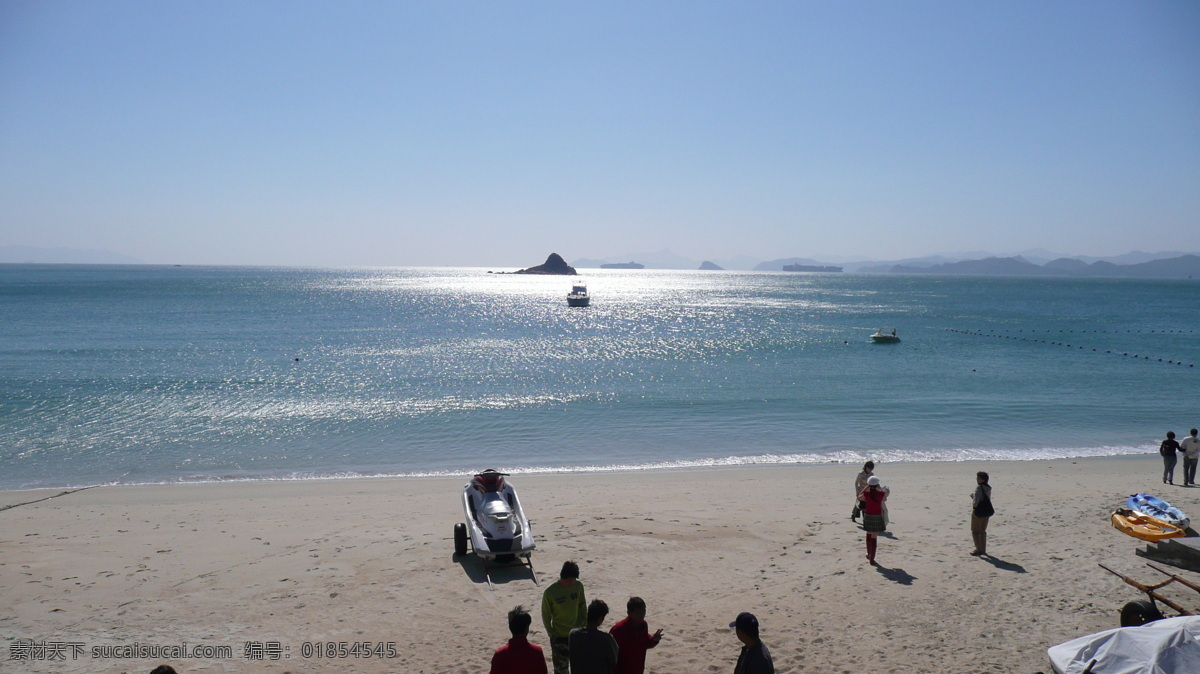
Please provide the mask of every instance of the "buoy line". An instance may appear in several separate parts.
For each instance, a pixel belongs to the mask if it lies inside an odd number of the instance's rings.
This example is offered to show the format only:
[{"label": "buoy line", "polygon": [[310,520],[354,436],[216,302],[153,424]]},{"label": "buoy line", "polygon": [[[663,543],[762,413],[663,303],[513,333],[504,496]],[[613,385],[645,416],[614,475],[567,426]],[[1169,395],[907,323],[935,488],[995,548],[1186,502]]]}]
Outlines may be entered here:
[{"label": "buoy line", "polygon": [[[1030,338],[1008,334],[996,333],[993,329],[987,332],[946,328],[944,330],[954,333],[973,336],[986,337],[1052,345],[1086,351],[1090,348],[1082,345],[1052,340]],[[1166,359],[1149,355],[1109,349],[1105,349],[1102,353],[1143,360],[1149,360],[1193,368],[1196,364],[1174,359]],[[1128,333],[1158,332],[1163,333],[1171,332],[1175,333],[1190,334],[1194,332],[1189,330],[1177,330],[1142,331],[1124,331]],[[1097,334],[1114,334],[1122,331],[1091,331]],[[1047,333],[1054,333],[1050,330],[1042,331],[1030,330],[1030,334]],[[1100,353],[1100,348],[1092,347],[1089,351]],[[1065,333],[1059,329],[1058,333]],[[1069,333],[1074,331],[1065,331]]]},{"label": "buoy line", "polygon": [[[1175,329],[1159,330],[1083,330],[1076,331],[1072,329],[1064,330],[1054,330],[1016,329],[1015,332],[1022,333],[1028,332],[1030,334],[1072,334],[1077,332],[1080,334],[1197,334],[1196,330]],[[1008,333],[1014,330],[1005,328],[1002,332]],[[989,334],[997,331],[994,329],[988,329]],[[964,331],[951,330],[958,332],[966,332]]]}]

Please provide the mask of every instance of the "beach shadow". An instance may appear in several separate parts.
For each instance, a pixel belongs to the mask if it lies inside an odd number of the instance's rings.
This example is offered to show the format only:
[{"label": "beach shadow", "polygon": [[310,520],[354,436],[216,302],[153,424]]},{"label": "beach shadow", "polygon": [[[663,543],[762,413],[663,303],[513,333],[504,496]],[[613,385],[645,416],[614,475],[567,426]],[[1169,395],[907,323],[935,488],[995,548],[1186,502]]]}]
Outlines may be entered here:
[{"label": "beach shadow", "polygon": [[465,574],[473,582],[477,584],[487,584],[489,575],[492,585],[501,585],[516,581],[534,581],[534,576],[530,567],[525,564],[518,562],[507,564],[490,564],[485,567],[484,560],[472,553],[464,555],[452,554],[452,560],[459,564]]},{"label": "beach shadow", "polygon": [[874,567],[885,579],[903,585],[912,585],[916,578],[902,569],[898,568],[887,568],[881,565]]},{"label": "beach shadow", "polygon": [[998,569],[1006,571],[1011,571],[1017,573],[1027,573],[1026,569],[1022,566],[1018,564],[1004,561],[1004,560],[986,554],[979,557],[994,566]]}]

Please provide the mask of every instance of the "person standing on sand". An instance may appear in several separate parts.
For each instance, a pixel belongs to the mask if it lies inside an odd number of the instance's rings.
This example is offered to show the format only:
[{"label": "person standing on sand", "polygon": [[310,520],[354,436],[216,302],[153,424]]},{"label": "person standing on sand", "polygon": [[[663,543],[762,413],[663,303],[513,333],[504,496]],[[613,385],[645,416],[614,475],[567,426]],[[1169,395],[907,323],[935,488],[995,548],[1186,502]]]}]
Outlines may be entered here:
[{"label": "person standing on sand", "polygon": [[613,674],[643,674],[645,670],[646,651],[657,646],[661,639],[663,630],[659,629],[651,637],[645,620],[646,612],[646,603],[639,597],[631,597],[627,603],[627,617],[614,625],[610,630],[619,648],[617,664]]},{"label": "person standing on sand", "polygon": [[991,501],[991,490],[988,473],[981,471],[977,473],[977,487],[972,497],[973,503],[971,522],[971,530],[975,548],[970,554],[974,556],[981,556],[986,554],[986,548],[987,536],[986,531],[989,519],[995,513]]},{"label": "person standing on sand", "polygon": [[522,605],[518,605],[508,613],[508,624],[512,637],[506,645],[498,649],[492,656],[490,674],[548,674],[545,658],[541,648],[528,642],[527,637],[532,618]]},{"label": "person standing on sand", "polygon": [[587,609],[587,625],[571,631],[569,641],[571,671],[575,674],[612,674],[618,659],[618,644],[612,635],[599,629],[609,611],[607,604],[603,600],[592,600]]},{"label": "person standing on sand", "polygon": [[871,476],[867,481],[867,486],[860,495],[860,501],[864,502],[863,513],[863,528],[866,533],[867,559],[871,565],[877,566],[875,559],[877,547],[877,535],[886,531],[883,507],[888,495],[880,486],[880,479],[876,476]]},{"label": "person standing on sand", "polygon": [[854,485],[854,489],[856,504],[852,511],[852,521],[856,521],[857,518],[862,511],[864,504],[860,499],[860,495],[867,486],[868,479],[873,475],[874,465],[873,461],[867,461],[864,465],[862,470],[856,477]]},{"label": "person standing on sand", "polygon": [[558,581],[547,588],[543,595],[541,610],[543,623],[551,643],[552,659],[555,674],[570,674],[569,640],[570,632],[574,629],[586,625],[587,606],[583,586],[579,579],[579,567],[574,561],[568,561],[563,564]]},{"label": "person standing on sand", "polygon": [[744,612],[739,614],[734,622],[730,624],[739,640],[743,644],[735,667],[734,674],[774,674],[773,662],[769,651],[759,638],[759,625],[756,617],[752,613]]},{"label": "person standing on sand", "polygon": [[1163,458],[1164,463],[1163,482],[1173,485],[1173,475],[1177,460],[1177,452],[1180,447],[1179,443],[1175,440],[1175,435],[1173,431],[1167,431],[1166,438],[1160,445],[1160,454]]},{"label": "person standing on sand", "polygon": [[1184,468],[1184,485],[1196,486],[1195,480],[1198,462],[1200,462],[1200,438],[1197,437],[1198,429],[1194,428],[1190,430],[1190,435],[1180,443],[1180,449],[1184,454],[1183,464]]}]

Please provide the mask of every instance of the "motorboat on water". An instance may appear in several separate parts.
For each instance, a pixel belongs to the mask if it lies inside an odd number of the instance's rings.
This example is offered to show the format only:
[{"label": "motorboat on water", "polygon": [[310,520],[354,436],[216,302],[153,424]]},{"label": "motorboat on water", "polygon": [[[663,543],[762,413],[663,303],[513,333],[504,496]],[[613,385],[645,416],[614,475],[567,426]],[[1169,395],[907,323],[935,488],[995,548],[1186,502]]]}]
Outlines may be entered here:
[{"label": "motorboat on water", "polygon": [[487,469],[475,475],[463,490],[462,501],[466,522],[456,524],[454,528],[455,555],[466,556],[468,543],[476,556],[483,560],[486,575],[490,562],[504,565],[520,559],[534,573],[530,558],[536,547],[530,526],[514,487],[504,479],[509,475],[492,469]]},{"label": "motorboat on water", "polygon": [[587,307],[590,303],[590,297],[586,285],[582,283],[575,283],[572,288],[571,292],[567,296],[567,302],[569,307]]},{"label": "motorboat on water", "polygon": [[894,343],[900,341],[895,328],[889,327],[882,327],[874,334],[870,336],[872,340],[877,343]]}]

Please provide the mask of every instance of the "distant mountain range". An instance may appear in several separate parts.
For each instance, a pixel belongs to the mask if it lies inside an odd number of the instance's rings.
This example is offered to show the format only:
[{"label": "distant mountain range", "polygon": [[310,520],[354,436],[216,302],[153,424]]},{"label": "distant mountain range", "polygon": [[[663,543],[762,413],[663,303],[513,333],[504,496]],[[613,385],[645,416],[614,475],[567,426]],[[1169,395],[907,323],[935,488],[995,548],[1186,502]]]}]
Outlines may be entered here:
[{"label": "distant mountain range", "polygon": [[[845,272],[886,274],[891,273],[964,275],[1085,276],[1176,278],[1200,278],[1200,254],[1172,251],[1153,253],[1137,251],[1110,257],[1070,256],[1041,249],[1033,249],[1009,256],[999,256],[982,251],[943,254],[889,261],[869,260],[844,261],[794,257],[760,261],[745,256],[734,258],[714,258],[703,267],[707,269],[718,266],[725,269],[763,271],[783,271],[785,267],[843,267]],[[679,269],[693,270],[702,268],[700,262],[675,254],[667,249],[655,252],[624,254],[614,260],[636,260],[649,269]],[[574,261],[574,267],[598,267],[610,261],[584,258]]]},{"label": "distant mountain range", "polygon": [[1116,264],[1106,261],[1087,262],[1073,258],[1061,258],[1039,265],[1026,260],[1019,256],[1003,258],[993,257],[982,259],[939,264],[926,267],[896,265],[890,268],[890,273],[960,275],[1057,276],[1164,278],[1200,278],[1200,255],[1181,255],[1181,256],[1132,264]]}]

